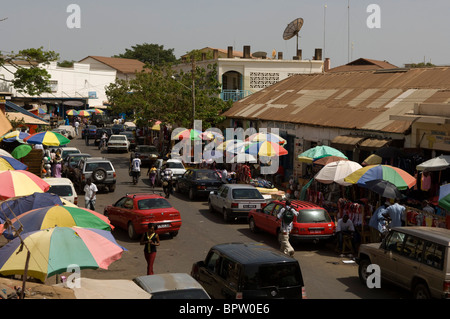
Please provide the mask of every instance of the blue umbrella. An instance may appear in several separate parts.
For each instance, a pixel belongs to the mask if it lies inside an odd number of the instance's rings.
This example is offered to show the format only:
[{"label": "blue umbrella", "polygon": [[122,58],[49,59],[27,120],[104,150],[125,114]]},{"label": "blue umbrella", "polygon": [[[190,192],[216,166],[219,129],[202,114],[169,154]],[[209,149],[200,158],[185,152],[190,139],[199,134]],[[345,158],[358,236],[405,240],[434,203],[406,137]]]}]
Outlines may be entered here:
[{"label": "blue umbrella", "polygon": [[25,170],[29,167],[16,159],[12,157],[0,155],[0,170],[10,170],[11,168],[15,170]]}]

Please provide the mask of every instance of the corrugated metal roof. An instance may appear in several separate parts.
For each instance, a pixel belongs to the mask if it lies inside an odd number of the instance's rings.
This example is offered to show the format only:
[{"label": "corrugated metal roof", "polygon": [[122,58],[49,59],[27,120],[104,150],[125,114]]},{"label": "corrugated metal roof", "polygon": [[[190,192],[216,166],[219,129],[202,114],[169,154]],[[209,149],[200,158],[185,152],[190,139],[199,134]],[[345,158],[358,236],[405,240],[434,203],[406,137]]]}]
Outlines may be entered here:
[{"label": "corrugated metal roof", "polygon": [[255,120],[277,121],[327,127],[367,130],[395,133],[404,133],[411,125],[410,121],[389,120],[390,115],[404,114],[413,109],[415,103],[446,103],[450,101],[450,67],[445,67],[414,69],[385,72],[369,71],[314,74],[302,74],[292,76],[233,104],[232,108],[223,114],[228,117]]},{"label": "corrugated metal roof", "polygon": [[398,67],[386,61],[382,61],[370,59],[361,58],[348,63],[348,64],[343,65],[330,69],[326,72],[340,72],[357,71],[361,71],[381,69],[392,69]]}]

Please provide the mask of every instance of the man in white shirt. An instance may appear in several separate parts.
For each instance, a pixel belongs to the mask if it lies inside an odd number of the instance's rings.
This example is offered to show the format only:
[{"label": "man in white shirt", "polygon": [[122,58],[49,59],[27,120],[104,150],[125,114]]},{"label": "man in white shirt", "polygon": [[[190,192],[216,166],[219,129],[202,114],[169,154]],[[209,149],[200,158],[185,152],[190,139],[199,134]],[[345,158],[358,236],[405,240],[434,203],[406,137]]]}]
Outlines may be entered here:
[{"label": "man in white shirt", "polygon": [[351,236],[352,246],[352,250],[355,251],[355,238],[354,234],[355,230],[353,223],[349,218],[348,215],[344,215],[341,219],[338,220],[336,228],[336,232],[338,240],[339,247],[339,251],[342,251],[343,243],[343,237],[344,235]]},{"label": "man in white shirt", "polygon": [[86,184],[84,188],[85,196],[85,208],[90,209],[95,211],[96,195],[98,191],[97,187],[96,186],[89,177],[86,182]]},{"label": "man in white shirt", "polygon": [[290,256],[293,256],[295,251],[291,245],[289,241],[289,235],[292,229],[293,225],[293,220],[294,216],[298,216],[299,212],[292,208],[289,200],[287,200],[285,207],[281,208],[277,216],[277,220],[280,219],[281,221],[281,227],[279,235],[279,241],[281,245],[280,251]]},{"label": "man in white shirt", "polygon": [[75,130],[76,135],[78,136],[79,128],[80,122],[79,124],[78,120],[75,120],[74,124]]},{"label": "man in white shirt", "polygon": [[140,161],[139,154],[135,154],[135,158],[132,160],[131,167],[131,173],[133,177],[133,181],[135,177],[137,183],[137,179],[140,175],[141,159]]}]

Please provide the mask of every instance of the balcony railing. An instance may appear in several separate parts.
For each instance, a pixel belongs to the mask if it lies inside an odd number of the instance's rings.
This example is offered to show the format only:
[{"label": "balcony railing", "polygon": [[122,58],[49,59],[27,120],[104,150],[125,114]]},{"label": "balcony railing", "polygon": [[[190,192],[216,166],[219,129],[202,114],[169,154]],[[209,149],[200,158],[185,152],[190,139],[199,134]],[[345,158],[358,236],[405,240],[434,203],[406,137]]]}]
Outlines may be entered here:
[{"label": "balcony railing", "polygon": [[226,101],[230,100],[237,101],[246,97],[252,94],[252,92],[247,90],[222,90],[220,96],[222,100]]}]

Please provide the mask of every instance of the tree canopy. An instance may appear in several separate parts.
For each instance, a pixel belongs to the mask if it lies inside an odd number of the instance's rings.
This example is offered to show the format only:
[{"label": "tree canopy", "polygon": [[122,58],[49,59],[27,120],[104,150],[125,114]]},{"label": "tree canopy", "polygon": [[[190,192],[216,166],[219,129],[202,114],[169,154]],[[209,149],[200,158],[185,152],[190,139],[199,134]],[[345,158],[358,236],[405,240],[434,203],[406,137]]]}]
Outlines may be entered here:
[{"label": "tree canopy", "polygon": [[[139,124],[143,125],[150,124],[157,120],[180,127],[191,128],[193,119],[192,112],[193,107],[192,82],[192,74],[181,72],[177,74],[168,66],[152,67],[151,73],[143,71],[136,74],[136,78],[126,81],[120,79],[106,87],[106,93],[115,113],[133,113]],[[195,119],[203,121],[203,127],[207,128],[215,125],[223,120],[219,115],[231,105],[219,98],[220,84],[217,79],[217,65],[209,65],[207,69],[196,67],[194,74]]]},{"label": "tree canopy", "polygon": [[[57,60],[59,56],[56,52],[43,50],[43,46],[37,49],[33,48],[22,50],[17,53],[13,52],[7,55],[0,56],[0,68],[2,67],[6,70],[14,74],[13,80],[9,81],[10,80],[0,79],[3,81],[11,82],[15,89],[19,92],[31,95],[38,95],[44,92],[50,92],[49,82],[50,76],[46,70],[39,67],[39,64],[48,64],[49,62]],[[5,65],[11,65],[16,69],[15,72],[5,67]]]},{"label": "tree canopy", "polygon": [[125,53],[120,54],[113,57],[136,59],[144,63],[149,64],[153,66],[160,66],[166,63],[172,63],[176,61],[176,58],[174,54],[174,49],[169,49],[165,50],[163,45],[153,44],[143,43],[145,44],[138,44],[130,48],[132,49],[125,49]]}]

